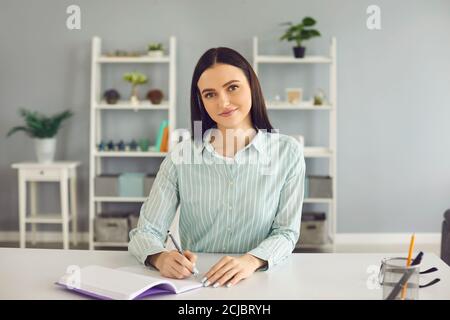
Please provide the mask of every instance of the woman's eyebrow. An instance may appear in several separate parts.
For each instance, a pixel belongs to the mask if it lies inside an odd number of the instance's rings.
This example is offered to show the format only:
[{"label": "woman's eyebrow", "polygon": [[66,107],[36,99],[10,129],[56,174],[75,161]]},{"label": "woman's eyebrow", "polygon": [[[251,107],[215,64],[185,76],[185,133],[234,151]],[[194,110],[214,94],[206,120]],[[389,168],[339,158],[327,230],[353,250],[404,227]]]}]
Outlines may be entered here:
[{"label": "woman's eyebrow", "polygon": [[[241,82],[238,80],[231,80],[229,81],[222,86],[223,87],[224,87],[234,82]],[[205,92],[209,91],[213,91],[215,90],[211,88],[207,88],[207,89],[202,90],[202,95]]]}]

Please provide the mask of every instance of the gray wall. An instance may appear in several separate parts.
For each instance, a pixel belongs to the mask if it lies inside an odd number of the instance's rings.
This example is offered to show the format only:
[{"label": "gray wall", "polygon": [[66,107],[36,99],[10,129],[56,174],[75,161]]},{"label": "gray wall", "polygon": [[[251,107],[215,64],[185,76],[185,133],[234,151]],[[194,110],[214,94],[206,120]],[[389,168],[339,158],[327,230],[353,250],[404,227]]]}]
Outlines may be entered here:
[{"label": "gray wall", "polygon": [[[14,162],[34,159],[33,143],[21,133],[6,140],[6,132],[21,121],[16,111],[21,107],[53,113],[70,107],[76,114],[59,134],[57,158],[83,161],[80,171],[79,202],[82,230],[87,230],[89,137],[90,41],[95,34],[103,38],[105,49],[143,49],[149,41],[167,41],[170,35],[177,36],[177,127],[189,128],[189,87],[194,65],[204,51],[213,46],[231,46],[252,61],[252,36],[261,37],[261,51],[268,53],[290,54],[291,44],[276,41],[284,29],[277,24],[286,21],[297,21],[307,14],[315,17],[323,37],[308,42],[308,53],[321,54],[326,50],[331,36],[336,36],[338,41],[338,232],[439,232],[442,213],[449,206],[450,174],[450,101],[450,46],[448,31],[450,27],[450,2],[445,0],[419,1],[335,1],[331,0],[311,1],[290,0],[278,1],[237,0],[227,2],[214,0],[188,1],[48,1],[0,0],[0,230],[17,230],[17,175],[9,166]],[[326,73],[308,66],[296,68],[279,66],[260,69],[261,80],[267,99],[282,91],[284,87],[301,86],[309,90],[307,96],[318,86],[327,88]],[[321,135],[313,128],[325,119],[307,113],[271,112],[272,121],[284,134],[303,133],[307,135],[307,143],[326,143],[326,135]],[[107,116],[116,119],[116,124],[107,126],[108,138],[121,137],[117,125],[124,125],[124,138],[155,135],[153,116],[144,121],[139,116],[120,113]],[[157,171],[159,161],[146,159],[137,163],[127,160],[114,160],[105,164],[108,171],[131,170]],[[82,28],[79,32],[66,30],[66,7],[75,2],[82,9]],[[377,3],[381,8],[382,30],[372,32],[366,28],[366,7]],[[123,85],[117,71],[106,71],[103,85],[120,87],[126,95],[128,87]],[[56,186],[47,185],[42,190],[42,208],[51,210]],[[133,119],[142,123],[143,131],[133,131],[126,125]],[[308,169],[311,173],[321,168],[307,160]],[[143,88],[141,92],[158,83],[154,82]],[[154,70],[152,74],[165,74],[160,70]]]}]

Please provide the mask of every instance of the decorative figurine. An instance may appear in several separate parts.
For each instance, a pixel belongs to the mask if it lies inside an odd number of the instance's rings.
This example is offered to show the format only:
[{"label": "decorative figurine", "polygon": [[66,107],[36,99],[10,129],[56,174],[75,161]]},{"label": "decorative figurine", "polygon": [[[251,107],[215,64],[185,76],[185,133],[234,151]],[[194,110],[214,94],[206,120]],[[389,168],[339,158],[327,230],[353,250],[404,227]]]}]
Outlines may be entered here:
[{"label": "decorative figurine", "polygon": [[130,142],[129,147],[130,151],[137,151],[138,144],[137,143],[134,139]]},{"label": "decorative figurine", "polygon": [[149,90],[147,94],[147,98],[151,103],[156,105],[160,104],[164,96],[163,92],[161,90],[157,89],[151,89],[153,90]]},{"label": "decorative figurine", "polygon": [[98,151],[105,151],[106,149],[106,145],[104,141],[103,140],[99,143],[101,144],[98,144]]},{"label": "decorative figurine", "polygon": [[125,144],[123,140],[120,140],[118,144],[117,142],[117,146],[116,144],[118,151],[125,151]]},{"label": "decorative figurine", "polygon": [[107,104],[116,104],[119,99],[120,99],[120,95],[118,91],[114,89],[110,89],[105,91],[103,96]]},{"label": "decorative figurine", "polygon": [[113,141],[111,140],[110,140],[107,145],[107,150],[109,151],[113,151],[115,150],[115,146]]}]

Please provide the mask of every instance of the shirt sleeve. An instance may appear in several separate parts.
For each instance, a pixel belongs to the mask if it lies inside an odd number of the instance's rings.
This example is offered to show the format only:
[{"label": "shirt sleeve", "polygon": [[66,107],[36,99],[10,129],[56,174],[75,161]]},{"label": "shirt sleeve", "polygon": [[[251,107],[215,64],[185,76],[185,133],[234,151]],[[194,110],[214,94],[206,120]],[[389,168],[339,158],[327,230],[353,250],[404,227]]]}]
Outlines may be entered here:
[{"label": "shirt sleeve", "polygon": [[145,260],[149,256],[163,251],[167,251],[164,246],[167,236],[167,232],[174,218],[180,201],[177,178],[177,170],[169,154],[162,163],[153,184],[149,195],[141,207],[137,228],[131,230],[129,235],[130,241],[128,245],[128,249],[141,263],[145,264]]},{"label": "shirt sleeve", "polygon": [[281,190],[278,209],[268,237],[264,240],[255,248],[247,253],[268,262],[260,271],[265,271],[276,265],[288,257],[294,249],[300,234],[300,226],[304,196],[305,162],[302,147],[297,142],[293,148],[291,148],[293,161],[289,162],[292,164],[288,170],[287,177]]}]

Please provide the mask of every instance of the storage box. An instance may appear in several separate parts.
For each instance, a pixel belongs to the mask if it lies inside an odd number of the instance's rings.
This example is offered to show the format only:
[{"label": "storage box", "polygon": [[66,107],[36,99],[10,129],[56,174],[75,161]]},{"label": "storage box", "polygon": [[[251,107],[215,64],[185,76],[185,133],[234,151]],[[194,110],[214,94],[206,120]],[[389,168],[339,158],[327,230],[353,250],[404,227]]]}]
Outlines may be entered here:
[{"label": "storage box", "polygon": [[144,179],[144,196],[147,197],[150,193],[151,189],[156,177],[155,175],[146,175]]},{"label": "storage box", "polygon": [[95,196],[112,197],[116,197],[119,195],[119,191],[118,182],[119,175],[115,174],[102,174],[102,175],[95,177],[94,181],[95,187]]},{"label": "storage box", "polygon": [[145,174],[141,173],[124,173],[119,176],[119,197],[144,197],[144,178]]},{"label": "storage box", "polygon": [[326,214],[323,212],[303,212],[302,214],[300,234],[299,240],[296,245],[297,248],[302,245],[315,244],[326,244],[327,242]]},{"label": "storage box", "polygon": [[307,180],[308,182],[307,193],[308,191],[308,197],[313,198],[331,198],[333,197],[332,190],[332,179],[330,176],[326,176],[310,175]]},{"label": "storage box", "polygon": [[94,237],[96,242],[128,242],[129,239],[128,236],[129,229],[128,214],[101,214],[95,218],[94,225]]}]

